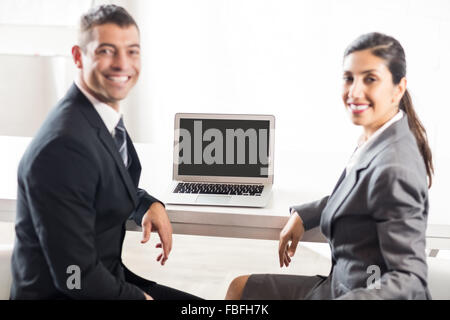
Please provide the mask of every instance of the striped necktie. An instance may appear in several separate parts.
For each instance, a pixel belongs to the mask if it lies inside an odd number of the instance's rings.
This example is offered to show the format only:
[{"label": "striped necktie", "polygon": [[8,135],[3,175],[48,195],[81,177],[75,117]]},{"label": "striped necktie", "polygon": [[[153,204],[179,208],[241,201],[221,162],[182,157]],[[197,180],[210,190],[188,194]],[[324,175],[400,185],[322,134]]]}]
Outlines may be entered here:
[{"label": "striped necktie", "polygon": [[125,165],[126,168],[128,164],[128,152],[127,145],[126,132],[123,120],[123,117],[121,117],[115,129],[115,133],[114,138],[116,144],[119,152]]}]

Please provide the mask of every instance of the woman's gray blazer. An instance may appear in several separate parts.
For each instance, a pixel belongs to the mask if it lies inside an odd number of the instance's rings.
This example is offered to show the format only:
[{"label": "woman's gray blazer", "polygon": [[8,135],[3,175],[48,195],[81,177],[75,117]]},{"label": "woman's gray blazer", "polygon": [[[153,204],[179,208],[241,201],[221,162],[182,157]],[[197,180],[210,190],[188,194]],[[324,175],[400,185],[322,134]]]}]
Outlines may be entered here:
[{"label": "woman's gray blazer", "polygon": [[[425,247],[425,233],[427,224],[428,204],[427,176],[424,161],[420,153],[414,136],[408,127],[408,120],[406,114],[400,120],[394,123],[378,136],[361,156],[358,162],[346,175],[332,194],[318,201],[294,207],[304,222],[305,231],[318,226],[329,241],[332,255],[332,268],[329,277],[310,293],[310,299],[431,299],[427,286],[427,269]],[[379,271],[379,281],[375,281],[377,277]]]}]

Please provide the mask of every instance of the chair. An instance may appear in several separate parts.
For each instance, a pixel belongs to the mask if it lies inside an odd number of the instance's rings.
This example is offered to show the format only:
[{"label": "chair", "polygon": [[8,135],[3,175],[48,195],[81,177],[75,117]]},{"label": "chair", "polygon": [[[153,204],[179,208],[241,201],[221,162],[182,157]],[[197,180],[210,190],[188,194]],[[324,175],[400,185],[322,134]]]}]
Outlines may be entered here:
[{"label": "chair", "polygon": [[12,282],[11,265],[10,267],[13,245],[11,244],[1,244],[0,247],[0,300],[8,300],[10,296],[10,289]]},{"label": "chair", "polygon": [[450,260],[437,258],[433,257],[427,257],[428,273],[428,286],[433,300],[450,300]]}]

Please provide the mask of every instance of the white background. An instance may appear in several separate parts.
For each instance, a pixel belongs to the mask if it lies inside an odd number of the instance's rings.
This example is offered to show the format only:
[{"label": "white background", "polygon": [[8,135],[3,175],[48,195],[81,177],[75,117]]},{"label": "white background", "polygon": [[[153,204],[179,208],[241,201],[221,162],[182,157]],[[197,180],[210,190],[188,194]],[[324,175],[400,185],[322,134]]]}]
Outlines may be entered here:
[{"label": "white background", "polygon": [[[173,117],[176,112],[272,113],[276,118],[276,149],[297,149],[307,152],[319,165],[310,167],[311,160],[293,159],[293,166],[301,168],[293,174],[293,180],[324,192],[329,192],[354,148],[360,129],[350,123],[340,98],[342,54],[346,46],[360,34],[373,31],[384,32],[397,38],[405,48],[408,66],[408,85],[418,114],[427,129],[434,158],[435,170],[434,184],[430,191],[430,224],[450,224],[450,205],[447,200],[450,189],[450,124],[450,105],[448,101],[450,66],[450,0],[444,0],[228,0],[191,0],[67,1],[1,0],[0,5],[0,68],[2,76],[0,82],[0,135],[33,136],[48,111],[64,93],[72,81],[75,71],[70,59],[70,48],[76,39],[76,23],[79,15],[92,4],[110,2],[125,6],[135,17],[141,29],[142,61],[143,66],[140,81],[123,106],[127,128],[136,142],[153,142],[170,146],[173,138]],[[317,180],[302,181],[302,170],[317,173]],[[284,168],[277,168],[275,159],[275,174]]]}]

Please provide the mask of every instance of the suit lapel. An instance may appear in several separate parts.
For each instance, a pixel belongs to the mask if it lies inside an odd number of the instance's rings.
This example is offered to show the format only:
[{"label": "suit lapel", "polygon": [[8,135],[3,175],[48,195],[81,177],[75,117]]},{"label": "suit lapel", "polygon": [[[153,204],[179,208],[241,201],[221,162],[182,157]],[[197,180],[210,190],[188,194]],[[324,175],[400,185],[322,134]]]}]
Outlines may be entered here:
[{"label": "suit lapel", "polygon": [[129,157],[131,161],[128,171],[135,186],[138,186],[139,184],[140,175],[141,171],[141,167],[140,162],[138,156],[131,139],[128,134],[128,131],[127,133],[127,142]]},{"label": "suit lapel", "polygon": [[118,151],[112,136],[108,131],[102,119],[90,102],[77,87],[74,83],[68,93],[78,100],[80,107],[80,109],[87,119],[91,126],[97,129],[99,138],[113,159],[118,169],[131,199],[136,207],[138,203],[136,186],[134,185],[129,173],[128,172]]},{"label": "suit lapel", "polygon": [[339,187],[342,182],[347,175],[346,173],[346,169],[344,169],[333,190],[330,197],[333,196],[333,195],[335,192]]},{"label": "suit lapel", "polygon": [[357,184],[364,172],[379,153],[390,145],[404,136],[409,130],[406,113],[399,121],[394,123],[378,136],[362,154],[358,162],[347,174],[340,184],[338,184],[330,197],[324,210],[324,215],[323,213],[321,223],[324,227],[325,236],[331,236],[331,220],[340,213],[339,209]]},{"label": "suit lapel", "polygon": [[330,197],[324,210],[321,221],[321,225],[325,226],[324,234],[331,237],[331,221],[338,211],[340,207],[345,200],[351,192],[355,186],[358,180],[359,171],[364,168],[358,169],[354,168],[350,170],[342,181],[337,187],[334,192]]}]

